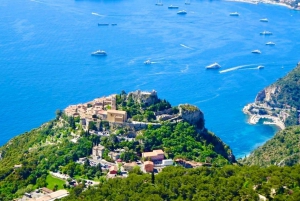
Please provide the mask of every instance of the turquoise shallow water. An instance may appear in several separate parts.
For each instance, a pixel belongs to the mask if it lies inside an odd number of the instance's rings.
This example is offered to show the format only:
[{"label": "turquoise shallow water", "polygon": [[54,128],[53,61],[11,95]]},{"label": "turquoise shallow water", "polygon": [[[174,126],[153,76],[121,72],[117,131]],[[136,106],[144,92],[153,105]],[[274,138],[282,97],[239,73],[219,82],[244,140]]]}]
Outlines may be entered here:
[{"label": "turquoise shallow water", "polygon": [[[0,146],[16,135],[36,127],[54,117],[56,108],[62,109],[71,104],[87,101],[99,96],[138,89],[145,90],[157,90],[160,97],[167,99],[173,104],[190,103],[197,105],[205,113],[206,127],[214,132],[233,149],[235,155],[239,157],[243,156],[273,136],[277,128],[263,125],[248,125],[246,116],[241,111],[244,105],[253,101],[258,91],[283,76],[293,68],[300,59],[299,53],[300,13],[283,7],[261,4],[257,5],[233,2],[217,1],[194,1],[189,5],[184,5],[184,1],[164,1],[164,6],[155,6],[155,1],[138,0],[126,1],[68,0],[64,1],[52,0],[2,0],[0,4],[0,93],[1,97],[0,102]],[[204,66],[217,62],[222,66],[221,70],[234,69],[223,73],[213,70],[205,70]],[[189,13],[185,16],[176,15],[176,10],[166,9],[169,4],[177,5]],[[90,52],[103,48],[109,55],[104,58],[91,57]],[[259,33],[265,30],[273,32],[273,36],[260,36]],[[97,23],[116,23],[117,26],[97,26]],[[241,13],[239,17],[230,17],[228,13],[237,11]],[[260,49],[263,53],[259,55],[250,54],[253,49]],[[264,44],[269,41],[273,41],[277,44],[272,48]],[[269,18],[269,23],[259,22],[259,18]],[[152,65],[144,65],[143,61],[151,59]],[[259,65],[264,65],[265,69],[261,70],[255,69]]]}]

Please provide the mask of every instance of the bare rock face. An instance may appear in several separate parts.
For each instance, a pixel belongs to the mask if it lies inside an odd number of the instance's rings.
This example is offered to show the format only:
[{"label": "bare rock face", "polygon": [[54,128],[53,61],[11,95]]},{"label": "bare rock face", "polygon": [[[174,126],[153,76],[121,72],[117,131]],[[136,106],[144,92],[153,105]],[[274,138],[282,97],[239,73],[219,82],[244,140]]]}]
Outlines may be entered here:
[{"label": "bare rock face", "polygon": [[192,105],[186,104],[181,104],[178,106],[179,110],[179,116],[184,120],[191,124],[196,126],[199,129],[204,129],[204,124],[205,120],[204,119],[204,115],[202,111],[197,107]]},{"label": "bare rock face", "polygon": [[278,86],[269,86],[258,93],[255,99],[255,101],[260,102],[269,102],[273,100],[271,99],[277,95],[280,90]]},{"label": "bare rock face", "polygon": [[142,103],[146,105],[150,105],[154,104],[158,102],[158,99],[157,92],[154,90],[150,92],[146,92],[138,90],[134,92],[130,92],[127,97],[130,97],[130,95],[135,102]]}]

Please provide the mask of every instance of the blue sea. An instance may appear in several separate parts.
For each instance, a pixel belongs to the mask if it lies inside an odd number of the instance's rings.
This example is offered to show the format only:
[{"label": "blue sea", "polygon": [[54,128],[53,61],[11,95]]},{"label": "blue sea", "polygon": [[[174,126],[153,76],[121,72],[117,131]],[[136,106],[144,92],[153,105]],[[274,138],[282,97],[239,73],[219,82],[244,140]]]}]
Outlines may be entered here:
[{"label": "blue sea", "polygon": [[[236,157],[242,157],[273,136],[278,128],[272,126],[247,124],[247,116],[242,113],[243,106],[253,101],[258,92],[292,70],[300,59],[299,51],[300,39],[300,13],[281,6],[221,1],[192,1],[190,5],[185,5],[183,0],[163,0],[164,6],[155,6],[156,0],[13,0],[0,0],[0,87],[0,146],[16,135],[37,127],[54,118],[56,109],[63,109],[69,105],[88,101],[100,96],[126,91],[155,89],[160,97],[169,100],[172,104],[189,103],[197,105],[205,114],[206,127],[217,135],[232,148]],[[167,8],[169,4],[178,5],[180,10],[186,10],[188,15],[177,15],[177,10],[171,10]],[[108,55],[102,58],[91,56],[91,52],[99,49],[105,50]],[[205,66],[217,62],[223,67],[219,70],[206,70]],[[273,36],[261,36],[259,33],[265,30],[273,32]],[[228,14],[236,11],[240,13],[240,17],[233,17]],[[259,56],[250,52],[257,48],[262,52]],[[271,47],[264,44],[271,40],[277,44]],[[269,23],[259,22],[260,18],[269,18]],[[144,61],[150,59],[152,65],[145,65]],[[98,26],[98,23],[109,23],[109,26]],[[264,69],[258,70],[257,65],[265,65]],[[118,25],[111,26],[112,22]]]}]

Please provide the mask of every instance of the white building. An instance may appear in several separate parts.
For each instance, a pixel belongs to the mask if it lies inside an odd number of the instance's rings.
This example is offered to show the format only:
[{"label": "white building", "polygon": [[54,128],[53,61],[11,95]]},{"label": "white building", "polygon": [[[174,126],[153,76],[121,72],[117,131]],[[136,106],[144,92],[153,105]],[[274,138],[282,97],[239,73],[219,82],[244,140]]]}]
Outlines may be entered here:
[{"label": "white building", "polygon": [[162,160],[162,166],[172,166],[174,162],[172,159],[164,159],[166,160]]}]

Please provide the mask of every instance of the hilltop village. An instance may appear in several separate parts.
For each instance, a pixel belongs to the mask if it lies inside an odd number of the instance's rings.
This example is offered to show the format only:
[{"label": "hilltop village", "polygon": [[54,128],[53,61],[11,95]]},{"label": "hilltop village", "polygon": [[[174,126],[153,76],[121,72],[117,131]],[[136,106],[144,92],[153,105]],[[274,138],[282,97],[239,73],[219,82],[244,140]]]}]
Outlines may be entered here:
[{"label": "hilltop village", "polygon": [[[88,102],[69,106],[63,110],[56,110],[56,119],[46,123],[39,128],[11,140],[7,145],[0,149],[1,162],[11,171],[6,174],[13,174],[17,185],[20,190],[16,192],[5,187],[1,188],[0,181],[0,192],[5,191],[7,195],[13,197],[24,195],[20,200],[53,200],[69,195],[67,189],[73,189],[80,185],[82,189],[115,178],[123,179],[132,174],[144,175],[148,173],[155,175],[168,166],[179,166],[185,168],[193,168],[207,166],[214,166],[218,167],[236,162],[231,149],[216,136],[205,128],[204,121],[204,116],[200,109],[190,104],[182,104],[172,107],[168,101],[158,98],[156,91],[147,92],[138,90],[134,92],[115,94],[98,98]],[[23,176],[24,170],[29,180],[22,180],[24,183],[18,183],[18,178]],[[18,147],[17,144],[24,144],[24,147]],[[24,150],[16,152],[17,148]],[[30,170],[27,174],[26,170]]]},{"label": "hilltop village", "polygon": [[[182,117],[182,109],[189,109],[190,115],[184,115],[185,118],[192,120],[191,118],[187,118],[187,116],[194,116],[194,121],[198,121],[204,118],[199,109],[194,106],[188,105],[180,105],[179,108],[172,108],[170,104],[163,100],[158,99],[156,91],[149,92],[139,91],[123,94],[126,99],[144,106],[142,107],[152,106],[156,104],[161,104],[163,108],[159,108],[152,112],[145,118],[137,117],[137,115],[127,114],[127,111],[120,110],[120,106],[117,106],[117,101],[120,105],[121,95],[114,94],[106,97],[97,98],[92,101],[86,103],[68,106],[64,111],[64,114],[69,117],[76,119],[83,130],[97,136],[108,137],[118,133],[117,140],[134,142],[141,129],[145,129],[149,126],[160,127],[162,122],[165,121],[176,123],[184,120]],[[149,152],[142,152],[141,157],[137,156],[132,158],[141,158],[140,160],[132,161],[128,162],[124,161],[125,149],[121,148],[108,152],[108,161],[104,159],[106,147],[100,144],[98,144],[93,146],[92,153],[90,158],[80,158],[77,162],[82,163],[89,159],[90,165],[95,166],[100,164],[105,168],[109,168],[108,175],[109,178],[117,176],[127,176],[127,172],[133,170],[134,167],[138,166],[144,172],[159,172],[164,167],[176,164],[189,168],[197,167],[204,165],[209,166],[212,165],[208,162],[201,163],[193,161],[189,161],[179,158],[174,161],[173,159],[166,159],[164,151],[161,149],[154,150]],[[119,170],[122,174],[117,174]]]}]

